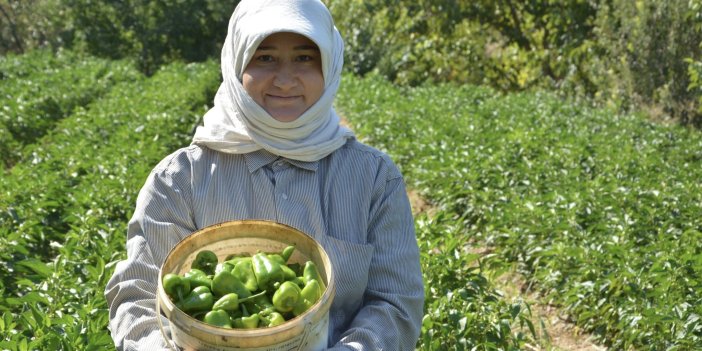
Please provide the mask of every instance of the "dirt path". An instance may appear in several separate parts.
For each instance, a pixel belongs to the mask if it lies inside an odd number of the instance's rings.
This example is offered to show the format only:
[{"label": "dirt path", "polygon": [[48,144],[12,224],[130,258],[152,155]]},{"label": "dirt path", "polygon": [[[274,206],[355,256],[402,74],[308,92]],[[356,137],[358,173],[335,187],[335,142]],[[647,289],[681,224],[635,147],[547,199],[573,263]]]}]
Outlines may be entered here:
[{"label": "dirt path", "polygon": [[[567,320],[567,316],[563,315],[558,309],[542,301],[536,293],[526,291],[524,280],[517,273],[506,273],[493,282],[498,290],[503,292],[506,300],[511,301],[520,299],[528,303],[531,308],[533,317],[532,321],[539,337],[539,345],[527,345],[528,350],[537,351],[545,350],[552,351],[562,350],[575,351],[604,351],[608,348],[594,344],[592,336],[582,332],[575,326]],[[409,188],[408,194],[414,214],[426,213],[430,216],[436,210],[415,191]],[[475,252],[486,251],[475,248]]]},{"label": "dirt path", "polygon": [[581,351],[606,351],[606,347],[596,344],[593,336],[584,332],[568,320],[568,316],[562,313],[558,308],[551,305],[536,293],[527,290],[525,281],[518,273],[506,273],[493,282],[497,288],[503,291],[507,300],[521,299],[530,305],[533,317],[532,321],[540,338],[538,346],[530,346],[530,350],[558,350]]}]

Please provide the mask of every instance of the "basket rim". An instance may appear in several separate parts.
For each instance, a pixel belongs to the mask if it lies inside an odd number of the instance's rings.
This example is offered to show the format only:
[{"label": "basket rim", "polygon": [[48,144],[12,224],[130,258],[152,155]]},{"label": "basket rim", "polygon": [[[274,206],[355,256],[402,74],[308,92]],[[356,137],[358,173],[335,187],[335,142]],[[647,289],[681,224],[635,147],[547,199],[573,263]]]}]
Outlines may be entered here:
[{"label": "basket rim", "polygon": [[[180,327],[186,327],[192,331],[226,337],[251,339],[265,337],[273,334],[284,333],[301,327],[305,328],[323,318],[328,312],[335,295],[334,273],[330,258],[321,243],[310,235],[290,225],[269,220],[251,219],[235,220],[221,222],[206,226],[193,232],[182,239],[170,249],[159,268],[156,302],[168,321]],[[195,235],[203,235],[208,232],[224,227],[239,226],[241,225],[276,227],[284,230],[293,232],[312,242],[325,264],[325,272],[327,276],[326,288],[319,300],[304,313],[288,320],[278,326],[249,329],[223,328],[210,325],[199,320],[178,309],[166,294],[162,284],[163,276],[168,273],[163,270],[174,254],[182,249],[181,245],[189,238],[193,239]],[[173,318],[173,314],[177,314],[177,318]],[[320,310],[325,312],[320,316]],[[184,317],[187,322],[183,321]],[[180,323],[188,324],[187,326]]]}]

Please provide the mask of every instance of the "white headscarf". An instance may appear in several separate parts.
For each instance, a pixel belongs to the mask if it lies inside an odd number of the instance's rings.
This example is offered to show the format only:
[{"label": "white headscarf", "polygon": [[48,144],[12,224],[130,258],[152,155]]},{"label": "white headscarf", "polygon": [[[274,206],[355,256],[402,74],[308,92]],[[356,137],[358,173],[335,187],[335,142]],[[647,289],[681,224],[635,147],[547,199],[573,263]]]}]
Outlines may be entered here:
[{"label": "white headscarf", "polygon": [[[241,154],[263,149],[287,158],[304,161],[316,161],[328,155],[343,145],[353,134],[350,130],[339,125],[340,121],[332,106],[340,81],[343,62],[343,41],[326,6],[320,0],[242,0],[234,11],[229,23],[228,33],[222,51],[221,64],[223,80],[215,97],[214,106],[204,115],[204,125],[197,128],[192,143],[227,153]],[[318,101],[294,121],[282,122],[275,119],[253,100],[241,83],[244,71],[260,43],[269,35],[278,32],[293,32],[307,37],[317,45],[321,53],[322,69],[325,85],[323,94]]]}]

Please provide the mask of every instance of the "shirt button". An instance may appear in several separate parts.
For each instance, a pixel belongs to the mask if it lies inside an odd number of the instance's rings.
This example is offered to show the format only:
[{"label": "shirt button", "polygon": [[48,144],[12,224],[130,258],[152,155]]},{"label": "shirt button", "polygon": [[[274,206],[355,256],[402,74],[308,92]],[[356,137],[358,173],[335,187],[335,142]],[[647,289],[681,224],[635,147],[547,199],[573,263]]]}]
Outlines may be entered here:
[{"label": "shirt button", "polygon": [[285,194],[282,194],[282,198],[285,200],[289,199],[287,198],[289,197]]}]

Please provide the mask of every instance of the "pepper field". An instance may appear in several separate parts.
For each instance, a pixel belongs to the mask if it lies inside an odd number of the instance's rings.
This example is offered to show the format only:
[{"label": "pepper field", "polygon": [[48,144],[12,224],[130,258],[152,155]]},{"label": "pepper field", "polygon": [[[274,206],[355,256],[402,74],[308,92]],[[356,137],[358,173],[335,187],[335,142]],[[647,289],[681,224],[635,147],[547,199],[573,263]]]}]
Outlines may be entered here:
[{"label": "pepper field", "polygon": [[[561,309],[576,324],[612,350],[702,350],[702,136],[699,131],[649,122],[637,115],[624,115],[538,92],[503,95],[487,88],[472,86],[428,85],[416,88],[400,88],[372,75],[362,78],[345,75],[337,100],[337,110],[347,118],[362,141],[389,153],[402,170],[408,184],[433,204],[437,211],[415,217],[426,288],[426,308],[418,350],[520,350],[548,348],[533,327],[539,323],[526,303],[505,297],[493,283],[504,271],[518,272],[545,300]],[[125,257],[125,232],[137,193],[151,168],[164,156],[189,142],[194,127],[211,102],[219,82],[218,63],[172,64],[145,78],[128,62],[99,59],[66,52],[56,56],[39,51],[27,55],[0,57],[0,154],[3,166],[0,184],[0,350],[101,350],[114,348],[107,328],[108,314],[103,291],[117,261]]]}]

